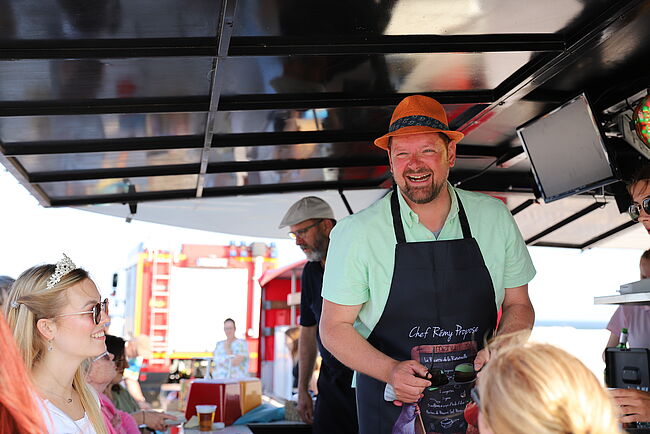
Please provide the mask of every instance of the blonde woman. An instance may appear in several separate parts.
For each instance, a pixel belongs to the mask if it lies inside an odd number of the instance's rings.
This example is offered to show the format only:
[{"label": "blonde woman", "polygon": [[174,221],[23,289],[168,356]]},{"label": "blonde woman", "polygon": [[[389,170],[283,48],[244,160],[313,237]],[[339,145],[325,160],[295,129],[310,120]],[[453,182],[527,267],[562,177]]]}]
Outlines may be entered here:
[{"label": "blonde woman", "polygon": [[103,328],[108,321],[107,300],[102,301],[98,290],[86,271],[76,267],[66,255],[56,264],[36,266],[23,272],[13,285],[7,301],[6,311],[7,319],[39,395],[43,400],[42,412],[49,433],[71,433],[104,434],[108,432],[101,414],[98,396],[86,383],[85,376],[88,359],[99,355],[106,351]]},{"label": "blonde woman", "polygon": [[581,434],[604,434],[621,433],[613,404],[605,389],[601,386],[593,374],[577,359],[565,351],[548,344],[515,344],[511,342],[492,351],[490,360],[480,374],[478,387],[471,392],[479,410],[479,429],[481,434],[503,433],[516,434],[562,434],[566,433]]}]

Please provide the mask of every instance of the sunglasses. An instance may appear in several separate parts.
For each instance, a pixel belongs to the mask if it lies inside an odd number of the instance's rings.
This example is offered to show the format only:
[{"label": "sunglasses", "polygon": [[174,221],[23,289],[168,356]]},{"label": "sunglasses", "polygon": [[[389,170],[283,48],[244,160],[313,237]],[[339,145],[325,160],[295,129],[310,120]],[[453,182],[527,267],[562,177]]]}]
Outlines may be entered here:
[{"label": "sunglasses", "polygon": [[99,325],[101,321],[101,317],[102,313],[106,314],[108,317],[108,306],[109,302],[107,298],[93,306],[92,310],[88,311],[79,312],[71,313],[56,315],[54,318],[66,316],[79,315],[92,314],[95,325]]},{"label": "sunglasses", "polygon": [[110,353],[107,351],[105,351],[105,352],[94,358],[93,357],[93,362],[96,362],[102,359],[108,360],[112,360],[110,358]]},{"label": "sunglasses", "polygon": [[288,233],[289,238],[294,239],[294,240],[299,237],[301,238],[313,227],[318,225],[323,219],[319,219],[314,223],[301,229],[295,231],[289,232]]},{"label": "sunglasses", "polygon": [[628,213],[633,221],[638,221],[641,214],[642,209],[646,214],[650,215],[650,196],[648,196],[642,200],[641,204],[637,203],[631,204],[628,209]]},{"label": "sunglasses", "polygon": [[[477,374],[473,367],[473,364],[465,363],[456,366],[454,370],[454,379],[455,383],[459,384],[471,382],[476,379]],[[434,390],[449,383],[450,380],[442,369],[436,368],[432,365],[427,372],[431,375],[427,379],[431,382],[431,386],[429,386],[428,390]]]}]

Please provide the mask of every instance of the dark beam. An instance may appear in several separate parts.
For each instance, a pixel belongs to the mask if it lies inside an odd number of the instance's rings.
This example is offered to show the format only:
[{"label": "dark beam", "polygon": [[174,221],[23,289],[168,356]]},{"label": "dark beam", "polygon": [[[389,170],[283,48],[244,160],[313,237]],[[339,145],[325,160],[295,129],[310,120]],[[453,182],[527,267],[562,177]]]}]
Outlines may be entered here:
[{"label": "dark beam", "polygon": [[516,207],[512,210],[511,209],[511,213],[513,216],[524,210],[535,203],[536,203],[536,199],[529,199],[524,202]]},{"label": "dark beam", "polygon": [[[86,100],[50,100],[28,101],[10,101],[0,102],[0,117],[23,116],[71,115],[98,114],[147,113],[182,112],[209,112],[211,98],[207,96],[191,96],[173,97],[122,98],[110,98]],[[395,106],[405,97],[413,94],[378,94],[374,95],[342,93],[315,93],[311,94],[253,94],[221,96],[216,103],[219,111],[233,111],[328,108],[390,106]],[[436,99],[444,104],[488,104],[494,100],[492,90],[478,90],[476,91],[458,91],[423,93]],[[450,125],[455,128],[455,124],[453,120]]]},{"label": "dark beam", "polygon": [[[497,169],[488,171],[473,179],[462,183],[462,188],[472,190],[495,192],[517,192],[532,193],[533,178],[530,172],[523,172],[501,171]],[[449,180],[452,185],[469,178],[481,172],[477,170],[464,170],[452,169],[449,175]]]},{"label": "dark beam", "polygon": [[359,142],[371,142],[376,138],[384,134],[386,132],[381,130],[373,131],[328,130],[330,131],[293,131],[250,133],[224,134],[213,134],[212,147],[226,147],[259,146],[294,145],[312,143],[336,143]]},{"label": "dark beam", "polygon": [[[0,150],[5,155],[10,156],[52,154],[64,154],[98,152],[131,151],[161,150],[170,149],[198,149],[203,147],[203,137],[198,135],[186,135],[184,136],[167,136],[131,138],[82,140],[19,142],[0,143]],[[370,145],[374,139],[384,134],[384,131],[357,131],[340,130],[336,131],[301,131],[250,133],[218,134],[213,135],[211,147],[216,148],[269,146],[286,145],[297,145],[311,143],[341,143],[366,142]],[[457,155],[462,156],[475,156],[498,157],[502,155],[502,151],[495,147],[466,144],[460,143],[457,147]]]},{"label": "dark beam", "polygon": [[302,37],[233,37],[228,52],[229,56],[278,56],[301,55],[380,54],[397,53],[439,53],[514,52],[519,51],[532,52],[548,51],[559,52],[566,48],[563,36],[558,34],[477,34],[475,35],[372,35],[360,36],[352,35],[338,36],[334,35]]},{"label": "dark beam", "polygon": [[90,58],[94,59],[123,58],[162,57],[177,56],[181,57],[196,56],[213,56],[216,50],[216,37],[184,37],[182,38],[146,38],[124,39],[70,39],[48,40],[27,40],[13,39],[0,41],[0,60],[41,59],[79,59]]},{"label": "dark beam", "polygon": [[65,154],[99,152],[139,151],[152,150],[181,149],[201,148],[203,144],[203,137],[198,135],[186,135],[181,136],[137,137],[110,139],[78,140],[45,141],[0,143],[0,149],[5,156],[57,154]]},{"label": "dark beam", "polygon": [[[308,191],[331,190],[345,189],[346,190],[376,188],[383,182],[384,178],[378,179],[342,181],[302,182],[279,184],[251,185],[234,187],[205,188],[203,197],[220,197],[244,195],[270,194]],[[191,199],[195,199],[195,189],[178,190],[154,192],[144,192],[128,194],[95,195],[89,196],[75,196],[64,198],[55,198],[51,200],[51,206],[55,207],[93,205],[111,203],[122,203],[135,202],[139,203],[153,201]]]},{"label": "dark beam", "polygon": [[219,0],[220,7],[216,31],[217,39],[217,45],[212,63],[211,73],[209,110],[207,115],[206,126],[204,132],[204,138],[196,187],[196,197],[202,197],[205,181],[205,177],[211,151],[212,142],[216,121],[216,114],[219,106],[223,84],[225,79],[223,64],[227,57],[227,51],[231,40],[234,23],[234,17],[236,12],[237,0]]},{"label": "dark beam", "polygon": [[29,182],[34,183],[59,182],[121,178],[128,178],[143,177],[197,174],[199,169],[199,163],[195,164],[185,164],[137,167],[92,169],[59,171],[53,171],[33,172],[28,174]]},{"label": "dark beam", "polygon": [[[207,167],[206,173],[228,173],[266,171],[295,170],[321,168],[369,167],[380,166],[388,166],[388,160],[386,155],[376,154],[378,155],[349,157],[277,160],[253,161],[240,161],[209,163]],[[118,168],[38,172],[32,172],[28,176],[30,183],[58,182],[101,179],[145,177],[198,174],[200,166],[196,164],[187,164]]]},{"label": "dark beam", "polygon": [[581,249],[589,248],[591,246],[622,231],[635,225],[638,222],[631,221],[631,220],[610,230],[606,232],[587,241],[578,247]]},{"label": "dark beam", "polygon": [[536,235],[526,240],[526,245],[536,245],[535,242],[536,241],[555,231],[580,218],[605,205],[604,203],[595,202],[578,212],[566,218]]},{"label": "dark beam", "polygon": [[205,96],[185,96],[181,97],[122,98],[83,100],[51,100],[29,101],[10,101],[0,102],[0,117],[25,116],[71,115],[100,114],[145,113],[176,112],[207,112],[209,108],[209,98]]},{"label": "dark beam", "polygon": [[[404,98],[415,93],[358,94],[329,92],[327,93],[290,94],[253,94],[222,96],[219,105],[219,111],[269,110],[282,109],[340,108],[344,107],[385,106],[395,106]],[[490,104],[494,99],[493,90],[473,90],[469,91],[424,92],[420,94],[432,97],[443,104]]]},{"label": "dark beam", "polygon": [[579,249],[581,246],[576,244],[562,243],[544,242],[540,242],[535,244],[535,247],[545,247],[560,248],[564,248]]},{"label": "dark beam", "polygon": [[[212,147],[270,146],[281,145],[295,145],[311,143],[341,143],[366,142],[370,144],[378,137],[384,134],[386,130],[366,131],[332,130],[334,131],[298,131],[230,134],[217,134],[213,135]],[[457,147],[457,155],[462,156],[493,157],[498,157],[502,155],[503,151],[495,147],[459,143]]]},{"label": "dark beam", "polygon": [[[479,35],[451,35],[447,36],[427,35],[335,36],[303,38],[277,37],[233,37],[228,52],[228,56],[261,56],[346,54],[427,53],[527,51],[561,51],[566,47],[562,35],[552,34],[483,34]],[[153,38],[89,39],[31,40],[13,40],[0,44],[0,60],[43,59],[124,58],[162,57],[213,56],[217,49],[217,37]]]}]

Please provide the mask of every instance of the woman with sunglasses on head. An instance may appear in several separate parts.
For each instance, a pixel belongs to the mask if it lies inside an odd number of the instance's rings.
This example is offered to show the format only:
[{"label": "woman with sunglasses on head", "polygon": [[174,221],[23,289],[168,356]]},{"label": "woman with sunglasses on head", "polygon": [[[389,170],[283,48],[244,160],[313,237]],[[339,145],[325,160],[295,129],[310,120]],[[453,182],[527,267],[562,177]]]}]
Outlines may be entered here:
[{"label": "woman with sunglasses on head", "polygon": [[473,389],[471,395],[479,410],[478,425],[481,434],[505,433],[512,434],[609,434],[622,433],[616,417],[616,411],[610,398],[591,371],[576,358],[563,350],[548,344],[530,343],[522,345],[515,342],[525,340],[523,336],[491,351],[491,358],[481,372],[477,387]]},{"label": "woman with sunglasses on head", "polygon": [[117,372],[117,368],[115,363],[113,354],[107,351],[103,354],[93,359],[87,374],[87,382],[98,394],[100,398],[102,412],[106,426],[111,434],[141,434],[136,421],[127,413],[116,409],[111,400],[106,396],[104,392],[110,385]]},{"label": "woman with sunglasses on head", "polygon": [[65,254],[63,259],[56,264],[36,266],[23,272],[13,285],[7,301],[7,319],[38,394],[43,400],[42,413],[49,433],[67,432],[104,434],[109,432],[103,421],[98,396],[86,383],[85,375],[88,359],[102,354],[106,349],[103,329],[109,319],[106,300],[102,301],[98,290],[86,271],[77,267]]},{"label": "woman with sunglasses on head", "polygon": [[[107,351],[112,357],[112,363],[114,367],[112,376],[102,390],[104,395],[111,401],[111,404],[104,402],[104,397],[101,397],[103,406],[116,408],[119,414],[123,414],[122,421],[127,417],[133,419],[136,425],[145,425],[149,428],[155,430],[164,431],[168,425],[174,423],[177,419],[173,416],[167,413],[140,409],[137,403],[131,396],[127,390],[120,385],[123,373],[128,364],[125,353],[125,342],[122,338],[110,335],[106,335],[106,343]],[[125,432],[130,433],[127,429]]]}]

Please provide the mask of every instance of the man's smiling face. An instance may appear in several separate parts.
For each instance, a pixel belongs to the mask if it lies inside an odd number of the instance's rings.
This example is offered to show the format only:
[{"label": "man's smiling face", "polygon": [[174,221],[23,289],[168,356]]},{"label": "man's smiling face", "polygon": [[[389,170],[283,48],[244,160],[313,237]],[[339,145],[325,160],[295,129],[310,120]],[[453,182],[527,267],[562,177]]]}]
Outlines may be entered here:
[{"label": "man's smiling face", "polygon": [[453,140],[447,143],[446,137],[439,133],[425,133],[402,136],[393,136],[389,149],[389,156],[391,171],[395,180],[401,191],[411,202],[418,204],[428,203],[437,198],[440,192],[445,186],[450,168],[455,164],[456,154],[456,144]]}]

